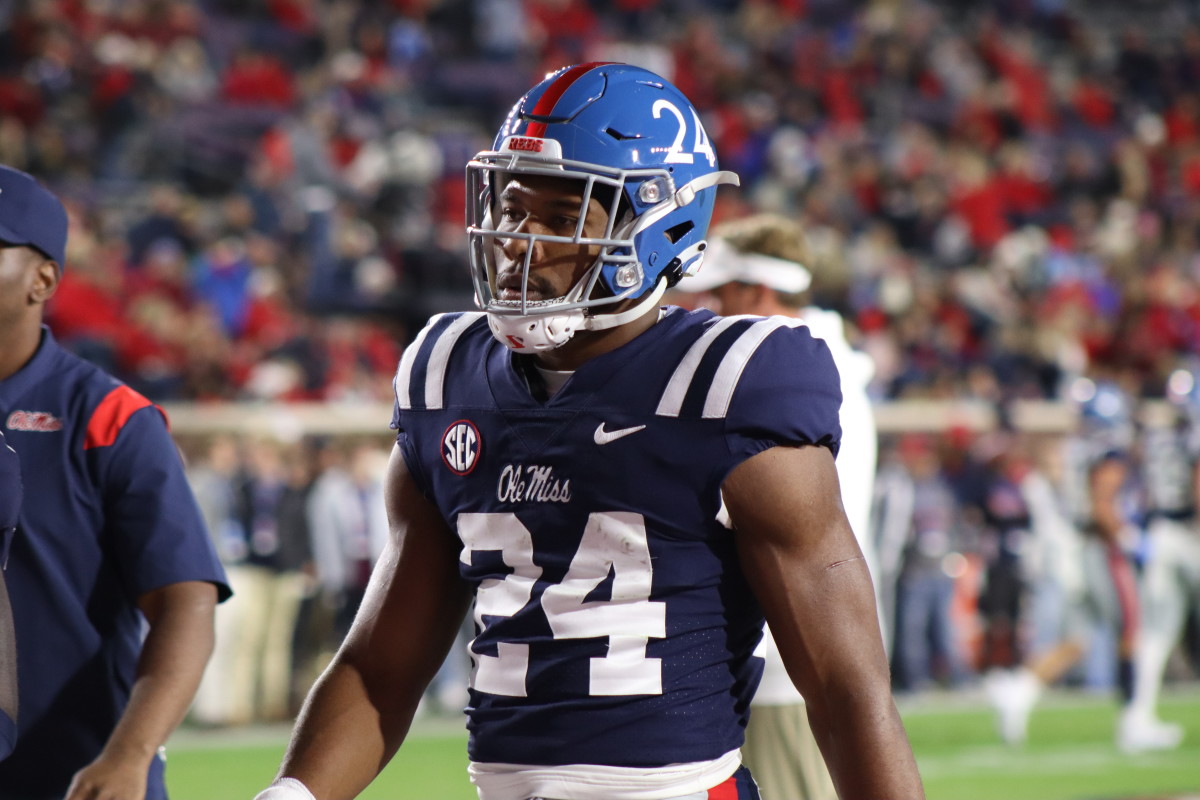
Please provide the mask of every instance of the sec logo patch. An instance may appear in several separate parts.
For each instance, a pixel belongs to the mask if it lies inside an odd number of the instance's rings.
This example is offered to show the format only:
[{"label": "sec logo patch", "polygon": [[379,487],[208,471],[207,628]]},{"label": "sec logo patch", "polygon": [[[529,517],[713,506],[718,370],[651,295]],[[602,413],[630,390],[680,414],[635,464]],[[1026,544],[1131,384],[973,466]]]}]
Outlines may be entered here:
[{"label": "sec logo patch", "polygon": [[481,439],[477,428],[468,420],[459,420],[449,425],[442,438],[442,458],[447,467],[457,475],[464,476],[470,473],[477,464],[481,447]]}]

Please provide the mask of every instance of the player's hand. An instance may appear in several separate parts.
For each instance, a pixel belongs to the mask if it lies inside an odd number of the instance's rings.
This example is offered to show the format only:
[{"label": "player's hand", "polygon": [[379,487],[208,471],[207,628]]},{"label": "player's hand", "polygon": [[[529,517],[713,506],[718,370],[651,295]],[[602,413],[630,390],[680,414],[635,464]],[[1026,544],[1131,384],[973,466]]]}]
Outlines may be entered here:
[{"label": "player's hand", "polygon": [[148,766],[139,760],[110,758],[102,756],[75,774],[64,800],[145,800]]}]

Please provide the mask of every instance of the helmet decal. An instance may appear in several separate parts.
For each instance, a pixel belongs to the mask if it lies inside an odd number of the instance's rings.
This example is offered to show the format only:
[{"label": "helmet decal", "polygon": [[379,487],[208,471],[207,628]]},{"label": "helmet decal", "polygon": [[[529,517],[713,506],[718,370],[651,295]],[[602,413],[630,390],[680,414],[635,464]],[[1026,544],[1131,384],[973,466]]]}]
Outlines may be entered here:
[{"label": "helmet decal", "polygon": [[571,67],[557,73],[559,77],[542,93],[533,109],[527,115],[532,119],[526,132],[529,137],[544,137],[547,123],[542,120],[554,117],[554,107],[570,87],[582,76],[595,67],[607,65],[608,62],[592,62]]}]

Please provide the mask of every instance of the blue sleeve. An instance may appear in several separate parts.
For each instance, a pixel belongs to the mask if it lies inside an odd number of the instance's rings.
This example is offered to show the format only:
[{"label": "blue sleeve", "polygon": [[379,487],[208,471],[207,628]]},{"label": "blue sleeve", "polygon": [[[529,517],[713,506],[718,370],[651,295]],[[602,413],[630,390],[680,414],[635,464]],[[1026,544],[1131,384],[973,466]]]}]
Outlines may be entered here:
[{"label": "blue sleeve", "polygon": [[417,451],[416,444],[408,433],[401,431],[397,437],[397,443],[401,450],[407,469],[421,492],[426,498],[433,499],[432,484]]},{"label": "blue sleeve", "polygon": [[766,337],[748,362],[737,384],[726,420],[726,440],[735,464],[771,447],[782,445],[816,445],[828,447],[836,457],[841,437],[839,411],[841,400],[840,379],[829,348],[823,340],[815,338],[805,326],[779,328]]},{"label": "blue sleeve", "polygon": [[206,581],[216,584],[221,602],[231,595],[223,569],[217,557],[185,474],[180,454],[167,429],[165,419],[157,408],[148,406],[131,414],[112,444],[94,449],[103,491],[106,522],[105,534],[131,598],[167,585],[187,581]]}]

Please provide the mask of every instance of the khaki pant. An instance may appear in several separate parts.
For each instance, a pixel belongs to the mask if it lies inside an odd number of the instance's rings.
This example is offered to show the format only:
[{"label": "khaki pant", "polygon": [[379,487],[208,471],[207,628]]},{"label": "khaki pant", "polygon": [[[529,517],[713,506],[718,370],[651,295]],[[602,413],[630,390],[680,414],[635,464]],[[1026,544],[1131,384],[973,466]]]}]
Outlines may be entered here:
[{"label": "khaki pant", "polygon": [[279,573],[259,566],[233,565],[226,567],[228,581],[235,595],[216,610],[216,645],[192,708],[193,718],[202,723],[238,725],[256,721],[276,721],[290,718],[289,697],[292,679],[292,643],[300,604],[305,592],[306,577],[300,572]]},{"label": "khaki pant", "polygon": [[833,783],[810,726],[805,705],[801,703],[789,705],[756,705],[752,707],[743,753],[743,762],[751,771],[760,789],[763,800],[838,800]]}]

